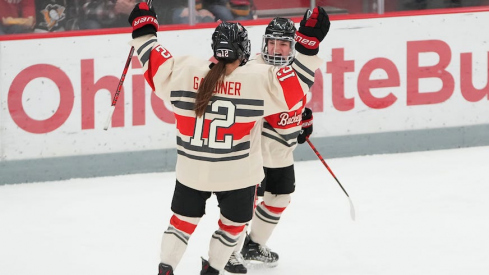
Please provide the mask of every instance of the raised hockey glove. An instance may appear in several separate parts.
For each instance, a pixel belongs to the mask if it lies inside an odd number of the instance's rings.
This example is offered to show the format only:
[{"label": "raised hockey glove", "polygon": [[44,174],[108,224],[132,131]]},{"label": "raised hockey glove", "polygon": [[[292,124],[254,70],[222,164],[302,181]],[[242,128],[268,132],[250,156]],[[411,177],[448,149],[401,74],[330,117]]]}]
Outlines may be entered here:
[{"label": "raised hockey glove", "polygon": [[152,34],[156,36],[156,34],[159,25],[157,20],[157,16],[153,7],[150,8],[147,3],[141,2],[136,5],[129,16],[128,20],[132,27],[133,27],[132,36],[134,38],[149,34]]},{"label": "raised hockey glove", "polygon": [[306,140],[311,135],[313,131],[313,117],[312,110],[308,108],[305,108],[302,114],[302,130],[301,128],[298,138],[297,136],[297,140],[299,144],[303,144]]},{"label": "raised hockey glove", "polygon": [[299,29],[295,35],[296,44],[295,45],[295,49],[299,52],[305,55],[316,55],[319,50],[319,45],[321,41],[325,38],[330,28],[330,21],[328,16],[326,12],[323,8],[318,6],[313,11],[307,10],[302,20],[301,20]]}]

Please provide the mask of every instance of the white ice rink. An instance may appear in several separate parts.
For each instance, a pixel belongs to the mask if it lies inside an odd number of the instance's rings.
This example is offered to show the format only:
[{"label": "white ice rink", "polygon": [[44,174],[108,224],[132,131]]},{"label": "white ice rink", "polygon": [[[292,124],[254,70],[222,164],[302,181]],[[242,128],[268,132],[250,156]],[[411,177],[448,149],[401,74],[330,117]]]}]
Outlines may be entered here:
[{"label": "white ice rink", "polygon": [[[345,158],[327,160],[329,165],[350,195],[356,209],[357,221],[350,220],[348,199],[320,161],[300,162],[296,164],[297,191],[268,245],[281,256],[279,266],[272,269],[249,270],[248,274],[285,275],[289,274],[428,275],[485,275],[489,273],[489,147]],[[174,173],[155,173],[103,178],[75,179],[66,181],[0,186],[0,275],[156,275],[159,258],[160,240],[171,216],[170,205],[174,183]],[[186,253],[175,273],[179,275],[198,275],[200,270],[200,256],[207,256],[207,249],[211,234],[217,227],[218,211],[214,197],[210,198],[207,212],[191,239]]]}]

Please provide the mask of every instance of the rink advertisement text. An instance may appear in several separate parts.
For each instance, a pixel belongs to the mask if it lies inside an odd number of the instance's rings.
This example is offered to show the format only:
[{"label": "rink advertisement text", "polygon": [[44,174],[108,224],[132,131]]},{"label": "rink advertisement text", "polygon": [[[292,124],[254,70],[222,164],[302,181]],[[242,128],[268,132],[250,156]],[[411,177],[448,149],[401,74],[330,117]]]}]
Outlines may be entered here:
[{"label": "rink advertisement text", "polygon": [[[438,104],[449,100],[453,94],[457,85],[464,99],[468,102],[477,102],[483,100],[489,100],[489,71],[487,65],[485,68],[486,72],[485,87],[475,88],[480,84],[473,81],[473,73],[474,69],[473,54],[469,52],[457,54],[452,52],[449,45],[441,40],[427,40],[425,41],[407,41],[406,70],[406,86],[402,87],[402,91],[405,92],[405,99],[402,105],[409,106]],[[400,99],[395,93],[389,92],[389,88],[401,87],[401,75],[395,63],[387,58],[379,57],[369,60],[356,71],[358,61],[345,59],[345,49],[332,49],[332,60],[327,63],[326,72],[331,75],[332,82],[331,89],[333,107],[339,111],[349,111],[355,108],[355,97],[345,97],[345,74],[358,72],[356,86],[359,100],[368,107],[374,109],[384,109],[390,107]],[[435,54],[439,59],[437,63],[427,66],[420,65],[419,59],[422,54]],[[433,79],[442,84],[440,88],[429,87],[421,87],[420,82],[424,79]],[[451,72],[446,69],[455,57],[461,62],[459,71]],[[380,70],[387,76],[380,79],[371,79],[371,75],[376,70]],[[383,88],[387,92],[377,97],[375,90]],[[486,52],[486,58],[489,63],[489,52]],[[426,88],[426,91],[421,91],[422,88]]]},{"label": "rink advertisement text", "polygon": [[[402,105],[409,106],[438,104],[449,100],[454,93],[455,85],[459,85],[462,96],[468,102],[476,102],[489,99],[489,83],[482,88],[476,88],[472,75],[473,69],[473,53],[464,53],[454,56],[448,44],[440,40],[431,40],[427,41],[411,41],[407,43],[407,65],[406,72],[407,86],[402,89],[406,91],[406,98]],[[21,71],[14,79],[10,87],[8,95],[8,102],[9,112],[16,125],[27,132],[41,134],[51,132],[62,126],[73,110],[75,98],[75,88],[68,75],[57,67],[47,64],[35,64]],[[331,98],[335,111],[350,111],[355,108],[356,100],[373,109],[383,109],[391,107],[400,98],[392,92],[388,92],[382,96],[377,96],[374,89],[382,88],[387,91],[391,88],[401,86],[400,73],[395,63],[391,59],[378,57],[370,60],[356,71],[358,61],[345,59],[345,48],[332,49],[332,60],[327,62],[325,72],[331,76]],[[81,92],[81,130],[95,129],[95,114],[94,110],[96,94],[111,91],[111,97],[115,92],[113,87],[117,87],[119,80],[116,76],[104,76],[98,79],[94,79],[94,60],[80,60],[81,86],[77,87]],[[51,117],[43,120],[37,120],[29,116],[24,110],[22,98],[24,90],[31,81],[38,78],[45,78],[55,83],[60,97],[60,101],[57,109]],[[147,107],[144,100],[145,94],[151,92],[145,86],[144,77],[140,74],[132,74],[132,84],[125,92],[122,88],[119,101],[124,102],[124,93],[132,92],[132,100],[127,107],[132,108],[131,126],[146,125],[146,107],[157,116],[162,122],[174,123],[173,115],[158,98],[153,95],[150,100],[151,105]],[[356,84],[359,98],[345,96],[345,74],[358,72]],[[429,78],[436,79],[443,85],[438,90],[420,92],[420,80]],[[116,108],[113,118],[112,127],[123,127],[127,124],[124,119],[125,108],[120,103]],[[421,66],[418,59],[422,53],[435,53],[439,58],[439,62],[430,66]],[[230,93],[240,95],[241,83],[225,82],[219,89],[218,93]],[[453,57],[460,58],[460,70],[456,76],[446,69]],[[387,75],[384,79],[371,79],[371,75],[376,70],[381,70]],[[194,77],[193,88],[197,90],[201,79]],[[133,68],[137,67],[138,59],[134,57]],[[313,88],[314,93],[324,92]],[[323,102],[317,102],[321,109]],[[322,86],[329,85],[323,81]]]}]

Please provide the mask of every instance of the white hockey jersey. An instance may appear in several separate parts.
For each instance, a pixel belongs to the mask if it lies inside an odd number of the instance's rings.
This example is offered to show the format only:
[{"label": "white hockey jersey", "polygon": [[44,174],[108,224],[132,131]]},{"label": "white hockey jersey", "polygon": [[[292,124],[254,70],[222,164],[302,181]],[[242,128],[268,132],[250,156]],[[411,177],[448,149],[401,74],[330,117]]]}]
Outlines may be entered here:
[{"label": "white hockey jersey", "polygon": [[[302,123],[302,112],[306,102],[306,95],[293,109],[274,114],[264,117],[263,122],[262,139],[261,144],[264,167],[271,168],[281,168],[290,166],[294,164],[293,152],[297,145],[297,138],[300,132]],[[266,64],[260,53],[250,63]],[[312,86],[313,82],[306,80],[309,87]],[[314,76],[314,72],[311,71],[307,73]]]},{"label": "white hockey jersey", "polygon": [[210,61],[189,56],[173,57],[170,52],[159,44],[155,36],[147,35],[133,40],[131,43],[135,48],[144,71],[144,76],[157,95],[165,101],[171,103],[176,120],[177,134],[177,151],[176,178],[184,185],[202,191],[222,191],[239,189],[258,184],[263,178],[263,161],[261,151],[261,118],[293,108],[304,96],[309,89],[307,82],[311,82],[315,79],[312,73],[320,66],[321,60],[316,56],[307,56],[299,54],[292,65],[279,68],[260,64],[247,64],[238,68],[217,85],[205,114],[198,119],[193,109],[198,88],[203,78],[209,70]]}]

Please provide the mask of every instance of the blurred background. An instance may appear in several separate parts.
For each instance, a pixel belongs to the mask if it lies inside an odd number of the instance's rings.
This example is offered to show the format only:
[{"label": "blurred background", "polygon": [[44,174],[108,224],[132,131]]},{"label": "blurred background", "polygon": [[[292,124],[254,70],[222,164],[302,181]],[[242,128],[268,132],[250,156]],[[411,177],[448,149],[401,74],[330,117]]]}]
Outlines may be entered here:
[{"label": "blurred background", "polygon": [[[175,0],[155,0],[153,4],[159,16],[160,24],[188,24],[192,25],[211,22],[219,20],[230,21],[254,20],[264,18],[272,18],[277,16],[290,17],[301,16],[305,8],[313,7],[317,5],[324,7],[331,14],[360,14],[373,13],[382,14],[386,12],[449,8],[472,7],[489,5],[489,0],[316,0]],[[0,16],[2,20],[0,24],[0,35],[8,35],[24,33],[38,33],[93,29],[127,27],[126,19],[135,4],[140,1],[132,0],[0,0]]]}]

